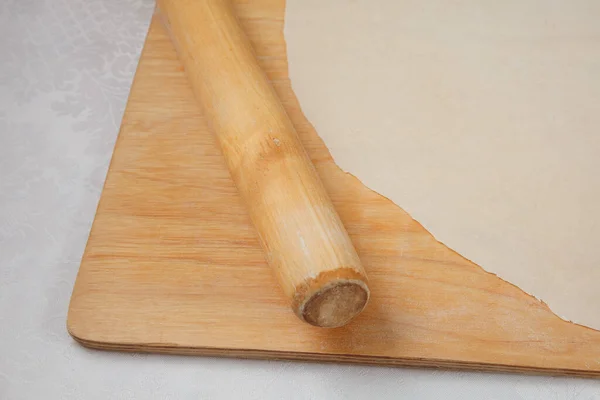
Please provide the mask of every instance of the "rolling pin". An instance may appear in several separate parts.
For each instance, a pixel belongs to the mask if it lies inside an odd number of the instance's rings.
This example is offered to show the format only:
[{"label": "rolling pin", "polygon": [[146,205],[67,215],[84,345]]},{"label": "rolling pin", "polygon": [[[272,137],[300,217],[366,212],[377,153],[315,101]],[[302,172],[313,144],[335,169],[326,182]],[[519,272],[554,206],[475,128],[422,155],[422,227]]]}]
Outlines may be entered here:
[{"label": "rolling pin", "polygon": [[216,134],[231,175],[246,205],[264,251],[268,263],[273,270],[296,315],[302,320],[312,325],[324,327],[337,327],[345,324],[362,311],[368,301],[370,293],[365,272],[354,247],[319,177],[277,95],[257,61],[250,43],[237,19],[231,4],[226,0],[158,0],[157,12],[168,30],[196,97],[203,109],[213,130]]}]

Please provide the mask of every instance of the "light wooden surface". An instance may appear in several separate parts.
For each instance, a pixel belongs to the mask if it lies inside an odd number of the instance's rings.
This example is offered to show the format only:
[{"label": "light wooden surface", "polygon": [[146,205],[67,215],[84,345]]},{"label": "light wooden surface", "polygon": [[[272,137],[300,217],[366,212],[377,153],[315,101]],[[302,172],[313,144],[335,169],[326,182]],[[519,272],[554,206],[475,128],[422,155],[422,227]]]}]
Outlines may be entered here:
[{"label": "light wooden surface", "polygon": [[316,326],[337,327],[345,324],[362,311],[369,297],[366,275],[353,245],[319,177],[278,97],[259,64],[229,0],[158,0],[157,14],[167,30],[185,70],[192,89],[210,126],[218,138],[225,161],[252,220],[267,261],[275,273],[292,308],[300,319]]},{"label": "light wooden surface", "polygon": [[403,210],[337,168],[327,150],[302,113],[288,81],[283,28],[284,3],[280,0],[259,0],[248,3],[240,0],[235,7],[260,59],[318,171],[352,239],[370,279],[371,299],[365,311],[344,328],[322,329],[303,324],[294,316],[267,265],[252,225],[230,177],[217,144],[195,102],[181,65],[163,28],[154,19],[138,70],[109,172],[72,297],[67,327],[76,340],[89,347],[115,350],[368,363],[592,376],[600,376],[600,332],[562,321],[538,301],[441,245]]}]

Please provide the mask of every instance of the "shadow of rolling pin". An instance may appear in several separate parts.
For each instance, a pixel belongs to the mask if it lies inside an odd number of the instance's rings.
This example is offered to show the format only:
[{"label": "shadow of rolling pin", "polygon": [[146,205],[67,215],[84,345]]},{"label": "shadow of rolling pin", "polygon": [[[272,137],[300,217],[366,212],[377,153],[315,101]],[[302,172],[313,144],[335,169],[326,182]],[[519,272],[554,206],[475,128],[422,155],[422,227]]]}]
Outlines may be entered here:
[{"label": "shadow of rolling pin", "polygon": [[275,92],[255,58],[252,48],[227,0],[158,0],[158,12],[169,31],[194,92],[217,136],[231,174],[249,212],[267,259],[295,313],[303,321],[320,327],[337,327],[346,324],[364,308],[369,297],[366,274],[350,239],[297,135],[296,131]]}]

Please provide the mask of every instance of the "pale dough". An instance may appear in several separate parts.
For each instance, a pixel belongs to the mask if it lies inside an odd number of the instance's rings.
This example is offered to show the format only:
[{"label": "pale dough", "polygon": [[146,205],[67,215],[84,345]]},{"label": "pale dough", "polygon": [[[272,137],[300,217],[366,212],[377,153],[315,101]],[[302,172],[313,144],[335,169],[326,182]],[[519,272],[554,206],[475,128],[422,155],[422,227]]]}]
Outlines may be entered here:
[{"label": "pale dough", "polygon": [[393,200],[427,228],[439,240],[462,255],[544,301],[558,316],[600,330],[600,1],[399,0],[287,0],[285,32],[292,85],[305,114],[326,143],[339,167],[357,176],[367,186]]}]

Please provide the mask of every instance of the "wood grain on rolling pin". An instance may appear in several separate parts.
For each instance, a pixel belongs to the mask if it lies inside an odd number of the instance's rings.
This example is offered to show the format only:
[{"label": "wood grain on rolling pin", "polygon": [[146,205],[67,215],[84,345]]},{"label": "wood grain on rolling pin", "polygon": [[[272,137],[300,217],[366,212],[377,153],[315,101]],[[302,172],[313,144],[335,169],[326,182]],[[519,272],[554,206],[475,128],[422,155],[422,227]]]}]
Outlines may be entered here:
[{"label": "wood grain on rolling pin", "polygon": [[317,326],[334,327],[346,324],[364,308],[369,297],[366,275],[351,241],[292,125],[278,97],[260,66],[228,0],[158,0],[159,14],[169,31],[194,92],[217,136],[231,174],[247,207],[258,234],[268,262],[274,271],[296,314],[303,320]]}]

